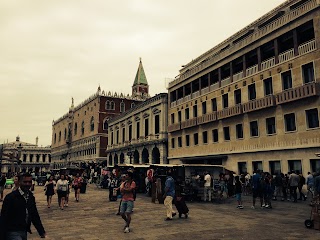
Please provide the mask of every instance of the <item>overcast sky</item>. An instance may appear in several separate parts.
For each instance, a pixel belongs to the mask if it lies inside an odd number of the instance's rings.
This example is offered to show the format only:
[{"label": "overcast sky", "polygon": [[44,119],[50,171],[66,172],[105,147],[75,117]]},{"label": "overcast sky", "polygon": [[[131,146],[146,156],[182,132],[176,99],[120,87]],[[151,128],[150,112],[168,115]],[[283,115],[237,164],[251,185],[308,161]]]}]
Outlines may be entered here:
[{"label": "overcast sky", "polygon": [[1,111],[0,124],[0,143],[14,141],[18,134],[23,142],[35,143],[35,138],[39,135],[39,145],[51,145],[52,120],[57,119],[67,112],[73,96],[76,106],[95,92],[100,84],[102,90],[116,92],[130,93],[140,58],[141,57],[150,88],[151,95],[166,91],[164,78],[174,78],[182,65],[189,62],[285,1],[282,0],[143,0],[13,0],[0,0],[0,107]]}]

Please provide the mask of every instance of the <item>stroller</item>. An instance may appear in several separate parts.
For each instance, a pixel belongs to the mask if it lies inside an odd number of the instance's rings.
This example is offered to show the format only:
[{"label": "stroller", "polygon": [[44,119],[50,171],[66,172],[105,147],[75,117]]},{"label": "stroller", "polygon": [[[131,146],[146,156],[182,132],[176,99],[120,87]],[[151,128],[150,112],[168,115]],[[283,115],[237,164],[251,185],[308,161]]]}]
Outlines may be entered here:
[{"label": "stroller", "polygon": [[180,194],[183,196],[179,197],[176,197],[175,199],[175,203],[176,209],[177,209],[179,214],[179,218],[181,218],[183,214],[186,217],[184,218],[188,218],[189,209],[188,208],[186,204],[184,194]]},{"label": "stroller", "polygon": [[306,220],[305,221],[305,226],[308,228],[313,228],[319,230],[320,230],[320,196],[315,196],[317,197],[313,197],[313,199],[310,204],[311,208],[312,206],[311,211],[310,218]]}]

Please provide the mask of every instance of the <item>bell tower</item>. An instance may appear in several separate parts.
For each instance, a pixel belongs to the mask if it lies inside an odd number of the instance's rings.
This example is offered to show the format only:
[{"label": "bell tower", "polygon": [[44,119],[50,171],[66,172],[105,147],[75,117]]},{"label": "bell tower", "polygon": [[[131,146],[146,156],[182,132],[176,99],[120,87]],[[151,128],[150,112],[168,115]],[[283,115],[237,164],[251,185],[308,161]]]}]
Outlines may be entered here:
[{"label": "bell tower", "polygon": [[142,63],[141,57],[140,60],[137,72],[135,78],[132,88],[132,97],[143,99],[148,98],[149,96],[149,86],[147,80]]}]

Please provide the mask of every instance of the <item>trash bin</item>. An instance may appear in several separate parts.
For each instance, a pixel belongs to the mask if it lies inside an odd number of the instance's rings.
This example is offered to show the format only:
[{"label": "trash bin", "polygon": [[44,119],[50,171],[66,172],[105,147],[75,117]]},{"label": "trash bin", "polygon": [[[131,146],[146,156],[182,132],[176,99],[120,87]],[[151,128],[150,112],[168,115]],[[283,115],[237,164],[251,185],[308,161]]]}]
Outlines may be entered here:
[{"label": "trash bin", "polygon": [[83,182],[80,188],[80,193],[86,193],[86,191],[87,183],[85,182]]}]

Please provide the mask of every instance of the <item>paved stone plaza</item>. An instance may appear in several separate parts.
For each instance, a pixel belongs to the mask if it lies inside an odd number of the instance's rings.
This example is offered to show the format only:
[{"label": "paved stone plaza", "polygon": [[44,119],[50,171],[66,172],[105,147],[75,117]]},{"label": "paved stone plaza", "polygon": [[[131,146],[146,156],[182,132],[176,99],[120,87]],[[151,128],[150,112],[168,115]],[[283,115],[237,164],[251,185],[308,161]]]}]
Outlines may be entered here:
[{"label": "paved stone plaza", "polygon": [[[310,215],[310,206],[305,202],[300,202],[296,204],[289,202],[273,201],[273,209],[251,209],[251,197],[244,197],[244,210],[236,209],[236,202],[234,198],[221,204],[215,203],[188,203],[190,214],[188,219],[180,219],[176,216],[173,221],[165,222],[165,206],[151,203],[150,199],[142,194],[138,195],[135,205],[131,226],[132,232],[128,233],[123,233],[124,222],[121,217],[115,215],[119,202],[109,202],[107,190],[98,189],[93,185],[89,185],[86,194],[81,194],[80,203],[75,202],[72,192],[70,206],[63,211],[58,208],[56,195],[51,209],[46,208],[46,199],[42,186],[36,187],[35,193],[40,214],[49,239],[128,239],[163,239],[167,240],[180,239],[291,239],[320,239],[320,231],[304,228],[304,222]],[[34,234],[29,236],[29,239],[40,239],[33,227]]]}]

